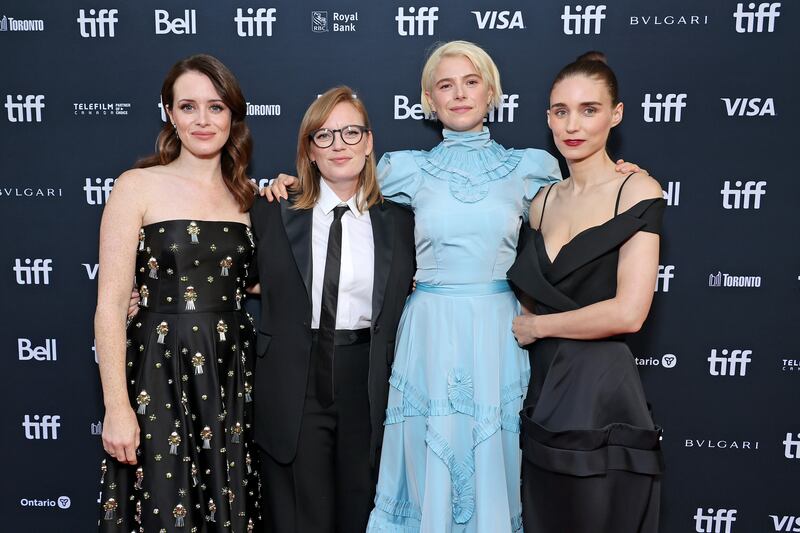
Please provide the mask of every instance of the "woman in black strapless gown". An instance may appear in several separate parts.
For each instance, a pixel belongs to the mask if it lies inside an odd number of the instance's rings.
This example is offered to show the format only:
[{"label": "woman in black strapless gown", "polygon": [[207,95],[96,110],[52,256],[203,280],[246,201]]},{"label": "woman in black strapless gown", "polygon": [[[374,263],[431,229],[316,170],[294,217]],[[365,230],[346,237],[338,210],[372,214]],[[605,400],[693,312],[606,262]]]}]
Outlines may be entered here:
[{"label": "woman in black strapless gown", "polygon": [[[532,301],[532,313],[516,318],[513,329],[520,342],[529,346],[532,375],[521,418],[523,524],[527,533],[655,533],[658,528],[660,477],[663,467],[659,430],[653,423],[632,355],[623,336],[639,329],[649,310],[657,275],[659,234],[664,206],[660,186],[651,178],[639,174],[617,179],[604,146],[610,129],[622,119],[622,106],[617,102],[615,77],[603,59],[591,54],[564,68],[553,84],[548,120],[558,147],[567,160],[571,177],[540,192],[531,207],[532,230],[524,240],[517,259],[507,275],[517,288]],[[554,258],[547,251],[562,245]]]},{"label": "woman in black strapless gown", "polygon": [[[259,480],[251,429],[252,373],[255,332],[250,318],[242,308],[245,284],[255,252],[247,213],[255,191],[245,173],[251,150],[250,134],[245,123],[245,100],[234,77],[224,65],[211,56],[199,55],[180,61],[169,71],[161,95],[170,119],[159,136],[158,152],[118,178],[104,212],[100,235],[100,268],[95,329],[105,408],[102,443],[107,454],[101,465],[100,531],[122,533],[152,531],[253,532],[259,525]],[[125,315],[133,276],[141,298],[139,314],[125,327]]]}]

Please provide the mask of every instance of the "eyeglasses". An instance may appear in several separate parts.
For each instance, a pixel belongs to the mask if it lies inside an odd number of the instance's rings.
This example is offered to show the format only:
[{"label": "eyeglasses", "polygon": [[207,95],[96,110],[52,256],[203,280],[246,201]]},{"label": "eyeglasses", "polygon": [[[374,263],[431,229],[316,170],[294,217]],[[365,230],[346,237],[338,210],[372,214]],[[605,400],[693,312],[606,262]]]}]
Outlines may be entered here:
[{"label": "eyeglasses", "polygon": [[330,129],[324,128],[316,130],[310,133],[309,137],[316,146],[320,148],[329,148],[334,142],[336,133],[338,132],[343,143],[349,145],[356,145],[361,141],[365,132],[369,132],[371,129],[360,125],[348,125],[340,129]]}]

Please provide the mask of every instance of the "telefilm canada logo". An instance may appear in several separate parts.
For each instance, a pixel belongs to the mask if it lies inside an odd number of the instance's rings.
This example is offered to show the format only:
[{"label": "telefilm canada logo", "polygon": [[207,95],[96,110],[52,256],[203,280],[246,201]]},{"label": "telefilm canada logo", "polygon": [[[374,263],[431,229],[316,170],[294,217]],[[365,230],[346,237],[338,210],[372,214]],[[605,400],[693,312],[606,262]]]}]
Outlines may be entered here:
[{"label": "telefilm canada logo", "polygon": [[800,375],[800,359],[795,359],[786,357],[788,358],[782,358],[781,361],[782,365],[781,368],[783,372],[794,373]]},{"label": "telefilm canada logo", "polygon": [[746,275],[735,275],[719,271],[716,273],[709,274],[708,285],[710,287],[728,287],[747,288],[760,288],[762,284],[762,276]]},{"label": "telefilm canada logo", "polygon": [[3,15],[0,19],[0,32],[6,32],[10,31],[17,32],[30,32],[32,31],[37,32],[44,31],[44,21],[40,19],[19,19]]},{"label": "telefilm canada logo", "polygon": [[359,15],[358,11],[348,12],[340,12],[334,11],[329,13],[328,11],[311,11],[311,31],[315,33],[324,33],[331,32],[336,33],[349,32],[351,33],[357,31],[357,25],[359,21]]},{"label": "telefilm canada logo", "polygon": [[131,103],[123,102],[73,102],[73,114],[76,116],[127,116],[131,108]]}]

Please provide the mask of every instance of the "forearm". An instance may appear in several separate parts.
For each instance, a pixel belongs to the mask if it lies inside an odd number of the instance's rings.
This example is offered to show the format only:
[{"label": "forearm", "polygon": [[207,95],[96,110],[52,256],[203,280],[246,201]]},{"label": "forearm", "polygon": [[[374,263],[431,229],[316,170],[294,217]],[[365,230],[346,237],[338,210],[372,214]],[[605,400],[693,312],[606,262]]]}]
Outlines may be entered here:
[{"label": "forearm", "polygon": [[606,338],[612,336],[636,332],[640,329],[642,321],[632,312],[626,304],[616,298],[612,298],[571,311],[536,316],[535,322],[536,338],[553,337],[582,340]]},{"label": "forearm", "polygon": [[126,309],[126,303],[118,304],[99,304],[95,316],[95,327],[96,351],[103,391],[104,404],[107,411],[114,411],[131,406],[127,391],[125,367],[126,345],[125,325]]}]

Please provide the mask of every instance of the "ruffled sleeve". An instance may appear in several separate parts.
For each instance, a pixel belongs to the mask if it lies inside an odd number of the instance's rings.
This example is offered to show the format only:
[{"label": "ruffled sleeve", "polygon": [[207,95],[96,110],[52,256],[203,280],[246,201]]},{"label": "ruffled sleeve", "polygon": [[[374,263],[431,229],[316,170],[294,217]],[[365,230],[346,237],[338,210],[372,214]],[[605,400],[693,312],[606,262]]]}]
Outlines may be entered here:
[{"label": "ruffled sleeve", "polygon": [[524,201],[523,216],[525,221],[528,222],[530,203],[541,187],[562,179],[561,172],[557,160],[544,150],[534,149],[526,149],[518,168],[522,175],[524,186]]},{"label": "ruffled sleeve", "polygon": [[377,166],[377,180],[384,197],[402,205],[411,205],[418,188],[421,177],[420,170],[416,162],[412,151],[396,151],[384,153]]}]

